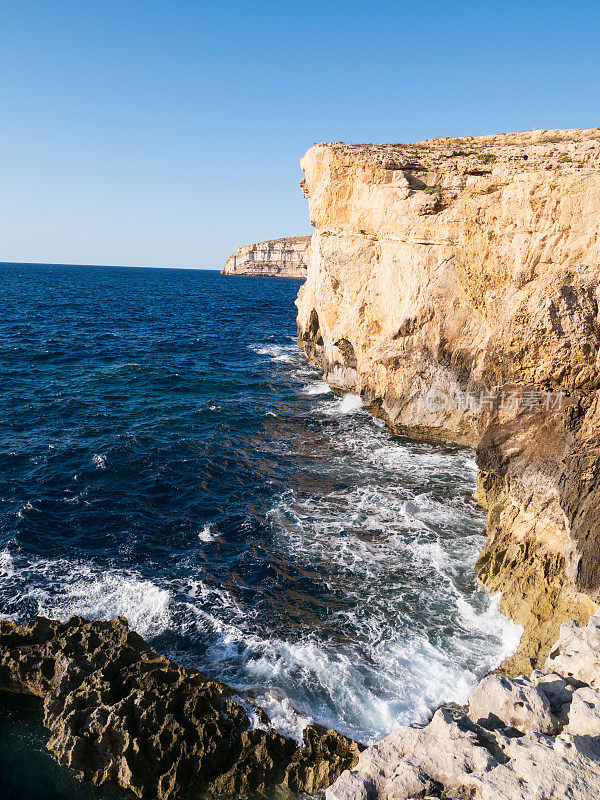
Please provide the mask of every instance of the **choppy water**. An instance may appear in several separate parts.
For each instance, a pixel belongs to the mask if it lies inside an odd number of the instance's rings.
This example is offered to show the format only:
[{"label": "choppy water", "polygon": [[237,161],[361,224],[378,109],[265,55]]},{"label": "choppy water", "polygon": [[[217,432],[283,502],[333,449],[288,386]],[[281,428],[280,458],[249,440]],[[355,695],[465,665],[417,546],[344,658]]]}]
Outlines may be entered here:
[{"label": "choppy water", "polygon": [[471,450],[436,446],[396,437],[364,410],[357,396],[336,397],[301,355],[294,341],[296,280],[227,278],[215,272],[19,265],[1,265],[3,313],[0,319],[0,614],[20,620],[41,614],[66,620],[74,612],[97,619],[122,614],[163,653],[258,696],[281,729],[297,735],[309,717],[369,743],[447,699],[464,700],[477,678],[516,646],[518,631],[474,583],[473,564],[483,544],[484,515],[472,499],[475,471]]}]

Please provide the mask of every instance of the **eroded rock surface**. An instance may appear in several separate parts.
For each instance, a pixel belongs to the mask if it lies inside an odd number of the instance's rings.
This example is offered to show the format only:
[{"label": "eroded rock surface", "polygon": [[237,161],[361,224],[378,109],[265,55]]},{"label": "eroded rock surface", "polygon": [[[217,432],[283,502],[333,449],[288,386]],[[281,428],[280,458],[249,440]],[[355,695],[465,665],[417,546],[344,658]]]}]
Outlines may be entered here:
[{"label": "eroded rock surface", "polygon": [[309,358],[322,367],[331,385],[360,393],[366,404],[399,432],[418,437],[478,445],[479,499],[489,509],[488,544],[477,565],[480,578],[492,593],[503,592],[502,609],[525,628],[522,646],[507,668],[514,675],[544,661],[565,619],[588,620],[600,600],[600,135],[600,128],[583,130],[543,131],[472,138],[431,140],[412,145],[317,144],[303,157],[303,190],[308,199],[314,232],[308,276],[297,298],[299,341]]},{"label": "eroded rock surface", "polygon": [[311,236],[288,237],[241,246],[226,262],[221,274],[267,277],[305,278],[309,261]]},{"label": "eroded rock surface", "polygon": [[[71,768],[82,780],[123,787],[138,797],[179,798],[195,799],[205,795],[236,797],[257,794],[278,785],[311,794],[331,784],[343,770],[355,764],[358,756],[358,745],[338,733],[310,725],[305,731],[303,747],[273,730],[254,728],[244,708],[235,700],[233,690],[217,681],[209,680],[196,670],[182,668],[152,649],[139,635],[129,629],[124,617],[97,623],[74,617],[65,624],[40,618],[22,625],[7,621],[0,622],[0,689],[43,697],[44,723],[52,733],[48,745],[61,765]],[[269,720],[263,710],[257,711],[263,724]]]},{"label": "eroded rock surface", "polygon": [[[440,708],[427,725],[414,725],[399,729],[380,742],[362,752],[354,769],[344,772],[326,793],[327,800],[407,800],[432,796],[455,800],[548,800],[552,798],[575,800],[594,800],[600,796],[600,690],[583,684],[582,678],[590,679],[590,651],[600,658],[600,612],[584,627],[566,624],[544,671],[537,670],[528,678],[511,679],[498,675],[487,676],[473,692],[466,709]],[[598,682],[600,673],[594,672],[593,680]]]}]

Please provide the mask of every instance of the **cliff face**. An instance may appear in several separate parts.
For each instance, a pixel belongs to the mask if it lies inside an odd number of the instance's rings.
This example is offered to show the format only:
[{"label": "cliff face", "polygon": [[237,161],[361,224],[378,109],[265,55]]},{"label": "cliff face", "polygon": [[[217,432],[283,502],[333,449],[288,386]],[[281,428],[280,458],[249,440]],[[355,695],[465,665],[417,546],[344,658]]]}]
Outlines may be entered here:
[{"label": "cliff face", "polygon": [[309,259],[311,236],[299,236],[289,237],[242,246],[228,259],[221,274],[267,277],[305,278]]},{"label": "cliff face", "polygon": [[526,627],[522,645],[510,667],[521,671],[545,656],[564,618],[588,619],[600,595],[600,129],[521,133],[476,138],[431,140],[414,145],[315,145],[302,160],[304,193],[308,197],[314,233],[308,275],[298,299],[299,342],[309,357],[325,369],[327,380],[334,386],[359,392],[367,404],[400,432],[419,437],[477,445],[479,500],[489,509],[488,542],[478,562],[479,579],[493,592],[502,591],[504,611]]}]

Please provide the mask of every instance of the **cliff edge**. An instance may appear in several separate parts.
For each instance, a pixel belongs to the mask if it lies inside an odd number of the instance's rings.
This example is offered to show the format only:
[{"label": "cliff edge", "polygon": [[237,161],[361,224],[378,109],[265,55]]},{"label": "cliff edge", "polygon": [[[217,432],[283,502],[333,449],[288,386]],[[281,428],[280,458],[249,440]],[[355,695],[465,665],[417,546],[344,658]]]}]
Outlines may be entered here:
[{"label": "cliff edge", "polygon": [[242,246],[226,261],[222,274],[267,277],[305,278],[308,266],[311,236],[288,237]]},{"label": "cliff edge", "polygon": [[502,609],[526,630],[518,652],[504,667],[511,672],[525,672],[544,661],[564,619],[588,620],[600,597],[600,128],[430,140],[410,145],[316,144],[302,159],[304,195],[308,197],[313,234],[308,275],[297,299],[299,342],[310,359],[323,368],[332,387],[359,392],[365,403],[400,433],[435,440],[448,440],[477,446],[478,499],[489,510],[487,544],[477,564],[478,578],[493,593],[502,592]]}]

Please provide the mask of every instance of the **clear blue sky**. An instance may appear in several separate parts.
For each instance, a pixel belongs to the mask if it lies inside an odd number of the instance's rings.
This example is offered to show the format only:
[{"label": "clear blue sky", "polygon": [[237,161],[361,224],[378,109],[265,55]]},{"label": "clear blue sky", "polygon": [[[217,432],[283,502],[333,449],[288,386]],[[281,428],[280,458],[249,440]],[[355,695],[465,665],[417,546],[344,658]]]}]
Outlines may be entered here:
[{"label": "clear blue sky", "polygon": [[405,2],[306,1],[302,2],[185,2],[181,0],[89,0],[57,1],[0,0],[0,61],[2,178],[0,182],[0,260],[218,267],[239,244],[309,231],[306,203],[298,190],[299,158],[314,141],[412,141],[434,136],[474,134],[535,128],[600,126],[600,3],[596,0],[561,2],[464,0]]}]

